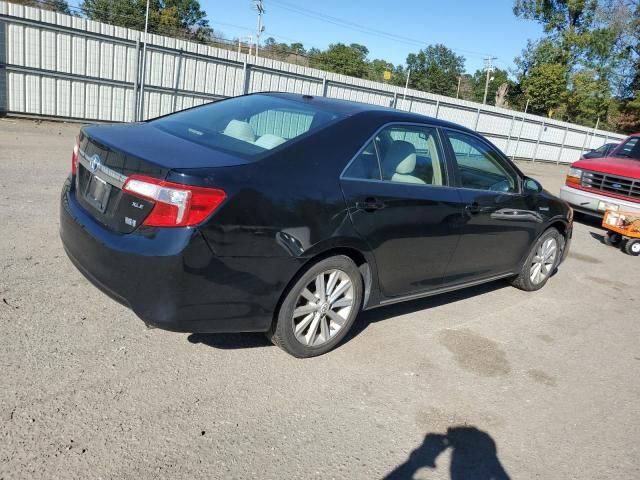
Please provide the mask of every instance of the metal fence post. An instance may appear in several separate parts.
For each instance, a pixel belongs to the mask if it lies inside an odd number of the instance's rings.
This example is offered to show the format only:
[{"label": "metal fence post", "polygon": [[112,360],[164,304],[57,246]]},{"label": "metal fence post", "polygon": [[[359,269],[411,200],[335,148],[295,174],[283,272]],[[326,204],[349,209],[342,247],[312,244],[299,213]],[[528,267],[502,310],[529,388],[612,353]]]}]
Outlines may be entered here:
[{"label": "metal fence post", "polygon": [[581,152],[580,156],[581,158],[584,153],[584,149],[585,150],[589,134],[588,132],[585,132],[585,137],[582,148],[581,147]]},{"label": "metal fence post", "polygon": [[565,129],[562,142],[558,155],[557,159],[556,164],[559,164],[561,159],[568,132],[568,125]]},{"label": "metal fence post", "polygon": [[522,121],[520,130],[518,135],[514,152],[512,158],[514,161],[517,154],[523,130],[525,121],[525,117],[523,114],[522,119]]},{"label": "metal fence post", "polygon": [[135,54],[136,63],[135,64],[135,72],[133,85],[132,108],[132,121],[134,122],[138,121],[138,104],[139,86],[140,64],[140,37],[139,34],[136,41]]},{"label": "metal fence post", "polygon": [[398,98],[397,92],[394,92],[393,98],[392,101],[392,108],[397,109],[397,96]]},{"label": "metal fence post", "polygon": [[249,89],[249,83],[250,69],[249,64],[245,61],[243,64],[242,77],[243,79],[241,89],[241,95],[247,94]]},{"label": "metal fence post", "polygon": [[8,108],[8,94],[6,65],[8,44],[7,39],[6,22],[0,20],[0,116],[6,115]]},{"label": "metal fence post", "polygon": [[439,116],[440,100],[437,100],[436,103],[436,107],[435,116],[436,120]]},{"label": "metal fence post", "polygon": [[535,162],[539,146],[540,141],[544,130],[545,128],[545,121],[543,120],[541,124],[533,155],[533,159],[532,160],[534,164]]},{"label": "metal fence post", "polygon": [[322,96],[325,97],[327,96],[327,79],[325,75],[322,79]]},{"label": "metal fence post", "polygon": [[474,131],[477,131],[478,127],[481,110],[478,106],[477,112],[474,129]]},{"label": "metal fence post", "polygon": [[505,148],[505,154],[508,155],[508,151],[511,139],[513,128],[515,121],[515,112],[513,116],[512,116],[510,125],[509,132]]},{"label": "metal fence post", "polygon": [[177,101],[179,86],[183,55],[184,51],[181,48],[178,55],[177,64],[174,85],[173,106],[172,111],[175,112],[177,107]]}]

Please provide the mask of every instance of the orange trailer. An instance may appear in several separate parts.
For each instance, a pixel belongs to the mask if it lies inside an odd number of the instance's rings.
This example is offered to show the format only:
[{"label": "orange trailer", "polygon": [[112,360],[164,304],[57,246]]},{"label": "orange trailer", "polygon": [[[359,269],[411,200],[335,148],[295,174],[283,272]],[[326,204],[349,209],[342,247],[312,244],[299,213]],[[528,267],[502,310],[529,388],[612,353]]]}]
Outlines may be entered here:
[{"label": "orange trailer", "polygon": [[623,251],[630,255],[635,256],[640,255],[640,215],[634,213],[610,210],[606,210],[603,218],[602,225],[607,231],[604,240],[607,245],[616,246],[620,246]]}]

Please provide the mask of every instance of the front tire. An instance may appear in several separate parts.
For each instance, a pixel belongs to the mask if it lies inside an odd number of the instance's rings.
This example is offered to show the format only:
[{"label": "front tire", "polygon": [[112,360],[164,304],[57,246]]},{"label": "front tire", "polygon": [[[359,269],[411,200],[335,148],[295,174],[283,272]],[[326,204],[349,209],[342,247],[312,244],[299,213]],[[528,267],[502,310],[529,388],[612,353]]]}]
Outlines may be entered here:
[{"label": "front tire", "polygon": [[304,358],[321,355],[333,349],[347,334],[359,312],[362,301],[363,283],[361,274],[356,265],[348,256],[333,256],[317,262],[307,269],[289,289],[280,305],[275,322],[267,335],[273,343],[295,357]]},{"label": "front tire", "polygon": [[535,291],[541,289],[547,282],[555,270],[560,261],[564,244],[564,238],[556,228],[549,228],[540,237],[534,245],[522,268],[521,272],[515,277],[510,280],[511,285],[525,291]]}]

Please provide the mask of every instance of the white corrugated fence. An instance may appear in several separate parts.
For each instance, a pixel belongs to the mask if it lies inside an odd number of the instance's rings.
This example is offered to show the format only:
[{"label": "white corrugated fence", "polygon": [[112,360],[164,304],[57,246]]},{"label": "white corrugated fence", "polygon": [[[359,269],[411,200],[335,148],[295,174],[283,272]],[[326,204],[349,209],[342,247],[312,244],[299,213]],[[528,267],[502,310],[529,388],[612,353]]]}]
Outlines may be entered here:
[{"label": "white corrugated fence", "polygon": [[[93,121],[124,122],[135,120],[138,98],[142,92],[142,110],[140,118],[151,118],[210,101],[258,91],[282,91],[338,98],[394,107],[458,123],[482,133],[508,155],[517,158],[564,163],[575,161],[585,151],[607,142],[622,140],[622,135],[514,111],[409,89],[404,100],[402,88],[263,58],[252,57],[232,51],[154,34],[148,35],[146,66],[142,68],[142,32],[44,10],[0,1],[0,114]],[[140,76],[144,76],[144,88],[141,88]]]}]

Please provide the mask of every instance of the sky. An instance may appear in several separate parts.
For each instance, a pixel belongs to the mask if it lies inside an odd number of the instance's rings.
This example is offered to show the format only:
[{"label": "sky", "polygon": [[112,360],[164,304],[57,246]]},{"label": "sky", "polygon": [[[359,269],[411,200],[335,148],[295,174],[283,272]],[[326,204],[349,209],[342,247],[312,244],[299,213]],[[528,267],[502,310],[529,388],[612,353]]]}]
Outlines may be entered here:
[{"label": "sky", "polygon": [[[494,63],[498,68],[508,69],[512,67],[514,57],[520,54],[528,39],[536,39],[542,35],[542,28],[537,22],[518,19],[512,12],[513,0],[368,0],[263,0],[266,12],[264,16],[265,31],[262,40],[272,35],[278,42],[302,42],[306,48],[316,47],[324,50],[331,43],[359,43],[368,47],[370,59],[381,58],[396,64],[404,64],[408,54],[435,43],[441,43],[465,57],[467,71],[471,73],[483,67],[483,58],[489,56],[497,57]],[[252,7],[254,0],[200,0],[213,28],[229,38],[245,35],[255,35],[257,14]],[[355,25],[343,26],[333,19],[338,19]]]}]

